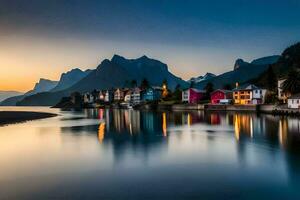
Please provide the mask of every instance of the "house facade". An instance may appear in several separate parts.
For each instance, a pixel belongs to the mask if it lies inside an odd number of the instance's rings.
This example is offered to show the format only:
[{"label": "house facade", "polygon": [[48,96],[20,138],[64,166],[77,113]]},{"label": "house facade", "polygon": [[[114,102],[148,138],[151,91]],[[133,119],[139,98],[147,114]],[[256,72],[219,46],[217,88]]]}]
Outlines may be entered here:
[{"label": "house facade", "polygon": [[124,91],[118,88],[118,90],[117,88],[114,92],[114,100],[117,101],[123,101],[124,99]]},{"label": "house facade", "polygon": [[284,92],[283,91],[283,83],[284,83],[286,79],[279,79],[278,82],[277,87],[278,95],[278,99],[284,103],[287,103],[288,99],[291,95],[291,94]]},{"label": "house facade", "polygon": [[110,90],[106,90],[105,92],[104,99],[105,102],[109,102],[113,101],[113,94]]},{"label": "house facade", "polygon": [[131,100],[131,92],[132,94],[131,90],[128,90],[123,93],[125,93],[124,96],[124,102],[129,103]]},{"label": "house facade", "polygon": [[200,90],[193,88],[188,88],[190,89],[183,90],[182,93],[182,102],[193,103],[197,103],[202,100],[205,96],[205,92],[206,93],[204,90]]},{"label": "house facade", "polygon": [[233,90],[233,96],[235,105],[236,104],[244,105],[251,104],[263,104],[265,99],[266,91],[268,90],[260,88],[254,85],[251,84],[249,85],[238,87]]},{"label": "house facade", "polygon": [[94,102],[94,98],[92,94],[88,93],[85,93],[83,97],[84,103],[93,103]]},{"label": "house facade", "polygon": [[228,90],[223,90],[219,89],[214,91],[213,91],[210,96],[211,102],[211,104],[227,104],[231,103],[232,99],[232,91]]},{"label": "house facade", "polygon": [[141,89],[137,87],[133,89],[132,89],[130,98],[130,102],[134,105],[140,104],[141,100]]},{"label": "house facade", "polygon": [[300,109],[300,92],[299,94],[293,95],[289,97],[287,101],[288,105],[288,108],[295,109]]},{"label": "house facade", "polygon": [[162,94],[162,89],[160,88],[150,87],[146,89],[141,92],[141,99],[144,101],[153,101],[158,100],[160,99]]}]

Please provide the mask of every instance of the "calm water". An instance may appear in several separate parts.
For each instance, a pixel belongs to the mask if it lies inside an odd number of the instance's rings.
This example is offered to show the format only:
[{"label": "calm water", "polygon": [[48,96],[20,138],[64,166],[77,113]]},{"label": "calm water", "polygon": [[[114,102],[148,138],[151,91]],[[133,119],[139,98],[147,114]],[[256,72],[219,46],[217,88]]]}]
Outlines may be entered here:
[{"label": "calm water", "polygon": [[[40,110],[60,113],[58,117],[0,127],[0,199],[189,199],[235,199],[239,198],[248,199],[295,199],[300,198],[300,119],[241,113],[205,113],[201,111],[189,112],[144,112],[129,110],[88,110],[73,112],[61,111],[47,108],[16,108],[21,110]],[[8,110],[13,108],[0,108]]]}]

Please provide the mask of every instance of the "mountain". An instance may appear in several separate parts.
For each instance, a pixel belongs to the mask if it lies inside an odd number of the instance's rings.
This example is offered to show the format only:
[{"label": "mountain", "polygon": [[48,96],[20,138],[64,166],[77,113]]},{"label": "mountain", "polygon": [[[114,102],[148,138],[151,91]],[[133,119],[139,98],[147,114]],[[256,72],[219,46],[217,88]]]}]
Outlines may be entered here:
[{"label": "mountain", "polygon": [[170,73],[167,65],[157,60],[151,59],[145,56],[143,56],[137,59],[127,59],[118,55],[114,55],[111,60],[106,59],[92,72],[83,79],[71,87],[70,90],[74,91],[76,90],[81,92],[90,91],[94,89],[105,89],[113,87],[123,87],[125,83],[134,80],[136,80],[139,85],[144,78],[145,78],[149,81],[150,85],[155,85],[160,86],[165,78],[170,89],[174,89],[178,83],[183,86],[187,84],[186,82]]},{"label": "mountain", "polygon": [[1,102],[6,99],[14,96],[20,95],[24,94],[22,92],[14,91],[0,91],[0,102]]},{"label": "mountain", "polygon": [[[287,76],[288,72],[293,69],[299,71],[300,71],[300,42],[297,43],[293,45],[292,45],[284,50],[281,55],[276,62],[271,65],[272,69],[277,77],[279,78],[283,78]],[[257,85],[266,85],[268,81],[268,71],[265,71],[265,72],[255,79],[252,80],[252,84],[253,83]]]},{"label": "mountain", "polygon": [[[248,81],[256,78],[260,76],[268,67],[269,63],[263,58],[250,62],[252,63],[246,62],[242,59],[237,59],[233,67],[233,70],[214,77],[208,80],[202,81],[196,84],[196,88],[203,89],[206,85],[209,82],[213,83],[215,89],[216,88],[222,88],[226,85],[229,84],[233,86],[234,86],[236,82],[240,83],[244,83]],[[260,61],[264,61],[265,64],[260,64],[259,65]],[[253,62],[254,62],[259,64],[253,64]]]},{"label": "mountain", "polygon": [[272,55],[274,56],[261,57],[263,58],[256,59],[251,62],[251,64],[260,65],[268,65],[276,63],[279,60],[280,56],[278,55]]},{"label": "mountain", "polygon": [[102,61],[100,65],[96,69],[92,71],[82,79],[69,88],[58,92],[47,92],[34,95],[25,98],[17,105],[54,105],[59,102],[62,97],[67,96],[76,91],[81,92],[89,92],[95,89],[107,89],[119,87],[123,87],[129,82],[135,79],[139,85],[143,79],[147,79],[150,84],[156,86],[160,86],[164,80],[166,80],[169,88],[173,90],[178,84],[185,88],[188,84],[185,81],[169,72],[167,65],[157,60],[149,58],[146,55],[136,59],[127,59],[123,57],[115,54],[111,60],[106,59]]},{"label": "mountain", "polygon": [[234,66],[234,70],[236,70],[242,67],[249,66],[250,63],[246,62],[242,59],[240,59],[240,58],[236,60]]},{"label": "mountain", "polygon": [[199,76],[195,78],[196,77],[194,77],[187,81],[190,83],[193,82],[195,83],[198,83],[202,81],[208,80],[216,76],[216,75],[211,73],[207,73],[203,76]]},{"label": "mountain", "polygon": [[76,68],[62,74],[58,83],[51,91],[51,92],[60,91],[66,89],[70,87],[79,81],[83,78],[92,71],[90,70],[83,71],[77,68]]},{"label": "mountain", "polygon": [[56,86],[58,83],[58,81],[54,81],[42,78],[41,78],[37,84],[36,82],[34,89],[29,91],[25,93],[25,96],[33,95],[38,93],[43,92],[49,91],[56,87]]},{"label": "mountain", "polygon": [[22,95],[18,94],[12,96],[7,98],[1,102],[0,101],[0,106],[14,106],[18,103],[17,102],[22,100],[26,97],[29,96],[42,92],[50,91],[52,89],[56,86],[58,82],[57,81],[53,81],[46,79],[41,78],[38,83],[36,83],[34,88],[31,90]]}]

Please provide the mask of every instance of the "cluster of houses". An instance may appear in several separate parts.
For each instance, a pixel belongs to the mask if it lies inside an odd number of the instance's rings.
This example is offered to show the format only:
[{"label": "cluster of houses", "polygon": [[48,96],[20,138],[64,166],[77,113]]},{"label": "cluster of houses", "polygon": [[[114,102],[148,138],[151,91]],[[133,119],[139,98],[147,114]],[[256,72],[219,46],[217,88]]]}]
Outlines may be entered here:
[{"label": "cluster of houses", "polygon": [[113,90],[106,90],[94,91],[90,93],[85,93],[83,96],[83,102],[87,104],[91,104],[97,102],[97,101],[107,103],[116,102],[128,104],[133,105],[137,105],[141,103],[142,102],[152,101],[156,101],[160,99],[162,95],[163,91],[163,88],[157,87],[150,87],[146,89],[142,89],[138,87],[134,87],[136,88],[127,89],[129,88],[124,89],[120,89],[120,88]]},{"label": "cluster of houses", "polygon": [[[210,103],[213,104],[237,104],[244,105],[253,104],[255,105],[264,103],[267,89],[264,89],[260,88],[254,85],[250,84],[251,85],[242,86],[238,86],[234,89],[232,90],[228,90],[218,89],[210,93]],[[192,103],[196,103],[202,100],[206,97],[206,91],[204,90],[199,90],[194,88],[190,88],[188,89],[183,91],[182,94],[182,100],[183,102]]]},{"label": "cluster of houses", "polygon": [[[89,93],[85,93],[83,96],[83,102],[87,104],[92,104],[98,101],[109,103],[113,102],[117,102],[128,105],[133,106],[137,105],[143,102],[154,101],[158,101],[163,97],[165,93],[166,87],[150,87],[146,89],[142,89],[138,87],[128,89],[121,89],[96,91]],[[253,105],[264,104],[267,92],[267,90],[256,86],[252,84],[241,86],[237,85],[233,90],[228,90],[218,89],[214,91],[209,94],[210,104],[224,104],[247,105]],[[193,104],[201,102],[208,99],[207,91],[194,88],[187,88],[182,91],[182,97],[181,101],[184,103],[188,103]],[[288,108],[300,108],[300,95],[294,95],[292,96],[283,92],[282,89],[282,84],[285,80],[278,80],[278,98],[283,102],[288,104]]]}]

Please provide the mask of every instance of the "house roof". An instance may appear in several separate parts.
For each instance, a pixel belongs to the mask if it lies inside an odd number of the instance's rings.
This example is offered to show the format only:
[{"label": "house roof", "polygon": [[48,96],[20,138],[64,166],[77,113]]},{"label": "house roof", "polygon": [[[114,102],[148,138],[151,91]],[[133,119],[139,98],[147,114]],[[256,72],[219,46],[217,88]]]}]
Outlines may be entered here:
[{"label": "house roof", "polygon": [[218,90],[214,90],[212,93],[219,91],[223,92],[224,93],[232,93],[232,91],[231,90],[217,89]]},{"label": "house roof", "polygon": [[201,93],[206,93],[206,91],[204,90],[202,90],[194,88],[187,88],[184,90],[182,91],[190,90],[190,89],[196,92]]},{"label": "house roof", "polygon": [[242,85],[238,87],[233,89],[233,91],[246,90],[252,90],[263,89],[258,87],[257,86],[252,84],[247,84],[249,85]]},{"label": "house roof", "polygon": [[295,94],[289,97],[288,99],[300,99],[300,93],[296,93],[298,94]]}]

